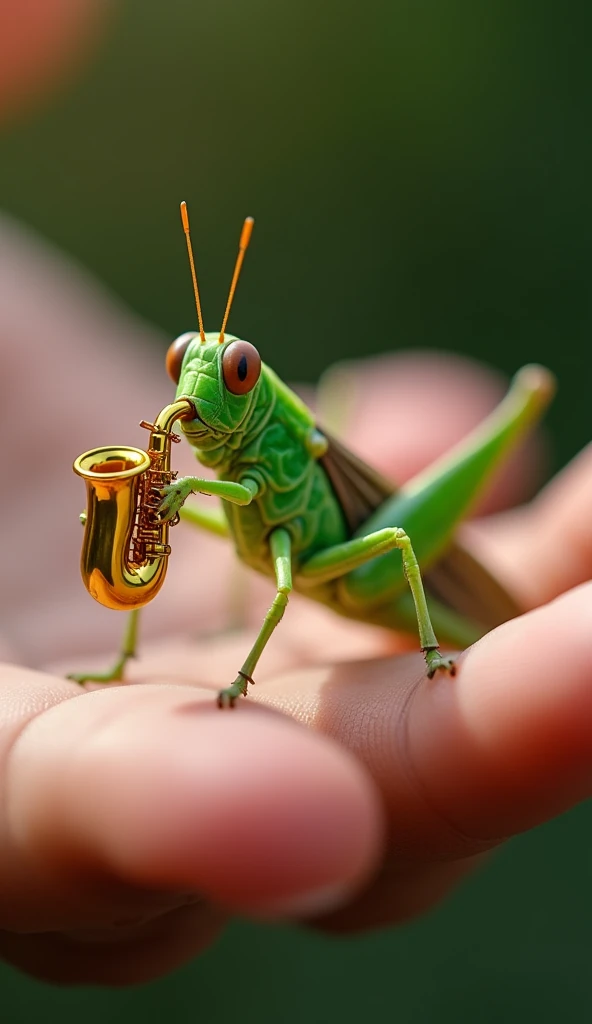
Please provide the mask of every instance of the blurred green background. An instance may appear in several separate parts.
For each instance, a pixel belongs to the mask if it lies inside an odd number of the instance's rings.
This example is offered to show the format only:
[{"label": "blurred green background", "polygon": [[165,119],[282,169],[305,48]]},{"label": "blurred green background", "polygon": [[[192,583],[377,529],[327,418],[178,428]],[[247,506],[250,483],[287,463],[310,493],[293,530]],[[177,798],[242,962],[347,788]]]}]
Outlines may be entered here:
[{"label": "blurred green background", "polygon": [[[592,8],[574,2],[441,0],[302,0],[298,5],[269,0],[166,0],[123,0],[92,63],[44,108],[0,135],[0,192],[3,208],[75,256],[132,307],[172,336],[194,325],[195,316],[177,207],[183,197],[190,207],[207,328],[219,325],[242,218],[252,212],[258,222],[230,325],[257,344],[264,358],[289,379],[312,380],[335,359],[396,348],[441,348],[471,354],[509,373],[529,359],[549,364],[560,376],[560,394],[549,418],[559,466],[590,438],[591,306],[588,280],[592,242],[590,104],[592,93],[589,53]],[[479,877],[428,919],[396,932],[344,941],[240,924],[206,957],[173,977],[145,988],[117,993],[59,992],[0,970],[2,1021],[170,1020],[300,1022],[396,1019],[399,1023],[592,1020],[589,845],[592,829],[589,809],[584,808],[510,844]]]}]

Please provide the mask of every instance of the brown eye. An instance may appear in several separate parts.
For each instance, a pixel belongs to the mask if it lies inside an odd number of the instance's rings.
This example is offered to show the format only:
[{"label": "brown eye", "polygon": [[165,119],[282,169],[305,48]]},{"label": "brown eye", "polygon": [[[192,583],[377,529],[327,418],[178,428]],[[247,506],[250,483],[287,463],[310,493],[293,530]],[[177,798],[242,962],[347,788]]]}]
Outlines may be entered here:
[{"label": "brown eye", "polygon": [[179,383],[180,374],[184,357],[189,344],[199,335],[195,332],[186,332],[173,341],[168,350],[166,357],[166,368],[167,372],[175,384]]},{"label": "brown eye", "polygon": [[222,367],[224,380],[227,390],[236,395],[243,395],[252,390],[259,378],[261,370],[261,360],[259,354],[253,345],[245,341],[234,341],[226,349],[222,358]]}]

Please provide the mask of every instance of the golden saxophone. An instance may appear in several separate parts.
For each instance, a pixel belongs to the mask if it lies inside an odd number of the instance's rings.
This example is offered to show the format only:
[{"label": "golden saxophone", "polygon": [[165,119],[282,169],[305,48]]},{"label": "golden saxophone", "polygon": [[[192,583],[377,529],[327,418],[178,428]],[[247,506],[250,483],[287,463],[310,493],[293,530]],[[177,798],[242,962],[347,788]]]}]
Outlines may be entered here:
[{"label": "golden saxophone", "polygon": [[181,418],[193,418],[195,411],[191,401],[183,398],[164,408],[153,424],[142,421],[142,426],[150,430],[149,450],[127,447],[102,447],[83,453],[74,462],[74,471],[86,481],[88,507],[81,517],[85,528],[81,558],[81,574],[87,590],[101,604],[116,610],[130,610],[148,604],[160,590],[166,574],[170,549],[168,542],[170,522],[159,522],[158,515],[161,489],[177,475],[169,468],[172,443],[181,439],[171,431],[175,421]]}]

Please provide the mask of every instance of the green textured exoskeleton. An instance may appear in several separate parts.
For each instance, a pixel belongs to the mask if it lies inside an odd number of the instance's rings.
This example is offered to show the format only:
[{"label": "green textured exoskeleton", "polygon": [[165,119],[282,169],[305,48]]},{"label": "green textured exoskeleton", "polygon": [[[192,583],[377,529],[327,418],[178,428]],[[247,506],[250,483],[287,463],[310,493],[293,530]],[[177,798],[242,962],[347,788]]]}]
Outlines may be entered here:
[{"label": "green textured exoskeleton", "polygon": [[[518,373],[506,398],[489,417],[447,456],[399,489],[329,436],[302,401],[263,362],[252,344],[224,334],[228,308],[220,334],[204,334],[195,277],[200,333],[182,335],[170,348],[166,365],[177,386],[177,397],[191,400],[196,417],[179,422],[200,463],[214,471],[218,480],[187,476],[164,487],[159,516],[169,520],[177,515],[215,533],[231,536],[242,562],[275,580],[276,594],[256,640],[231,685],[219,692],[219,704],[231,704],[246,691],[262,652],[285,611],[291,590],[296,590],[350,618],[409,632],[417,630],[430,677],[439,669],[454,672],[453,660],[441,656],[436,635],[448,644],[461,648],[520,611],[513,599],[454,537],[457,526],[469,513],[497,465],[537,419],[553,394],[553,378],[543,367],[529,366]],[[121,657],[111,673],[75,676],[80,680],[121,678],[123,666],[135,647],[136,611],[131,617]],[[223,516],[196,504],[182,507],[192,492],[222,498]],[[238,269],[246,245],[241,242]],[[236,268],[229,303],[236,284]]]}]

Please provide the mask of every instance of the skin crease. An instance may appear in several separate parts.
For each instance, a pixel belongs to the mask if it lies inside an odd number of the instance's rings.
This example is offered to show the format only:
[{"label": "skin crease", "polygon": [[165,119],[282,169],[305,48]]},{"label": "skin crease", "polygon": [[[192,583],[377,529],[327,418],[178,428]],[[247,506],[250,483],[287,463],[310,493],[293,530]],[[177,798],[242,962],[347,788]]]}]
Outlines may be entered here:
[{"label": "skin crease", "polygon": [[[7,222],[0,225],[0,420],[7,433],[19,422],[18,441],[7,454],[6,476],[19,482],[19,515],[10,500],[0,504],[0,527],[5,538],[0,636],[0,895],[0,953],[21,969],[59,983],[130,984],[166,973],[209,946],[231,912],[305,920],[325,929],[350,930],[404,921],[430,908],[502,839],[555,815],[590,794],[592,765],[590,664],[592,539],[588,513],[592,491],[592,452],[589,448],[529,507],[470,526],[472,544],[533,610],[486,637],[461,657],[458,676],[425,681],[421,655],[376,629],[357,628],[295,597],[263,661],[254,694],[229,714],[215,709],[212,695],[237,669],[271,596],[267,581],[242,577],[225,543],[179,528],[165,593],[146,616],[151,640],[129,674],[133,684],[83,692],[56,672],[32,671],[58,658],[71,668],[95,654],[101,664],[113,651],[122,622],[85,597],[78,576],[80,485],[69,468],[76,453],[114,437],[140,445],[144,437],[132,426],[171,400],[163,368],[144,344],[150,329],[132,320],[51,252]],[[449,446],[492,406],[492,384],[486,370],[467,361],[418,362],[407,356],[354,368],[351,436],[360,452],[373,461],[375,437],[382,438],[379,466],[401,480]],[[242,585],[248,625],[232,635],[206,636],[237,615],[236,596]],[[496,499],[502,506],[520,498],[520,472],[499,482]],[[35,397],[35,424],[22,418],[22,380]],[[175,460],[182,474],[195,466],[186,445]],[[37,422],[46,424],[46,458],[40,462]],[[413,435],[415,456],[401,450],[396,437]],[[441,374],[448,374],[446,409],[441,400]],[[123,384],[133,370],[136,386],[132,396]],[[43,530],[39,529],[39,493],[43,493]],[[122,373],[110,373],[116,356]]]}]

